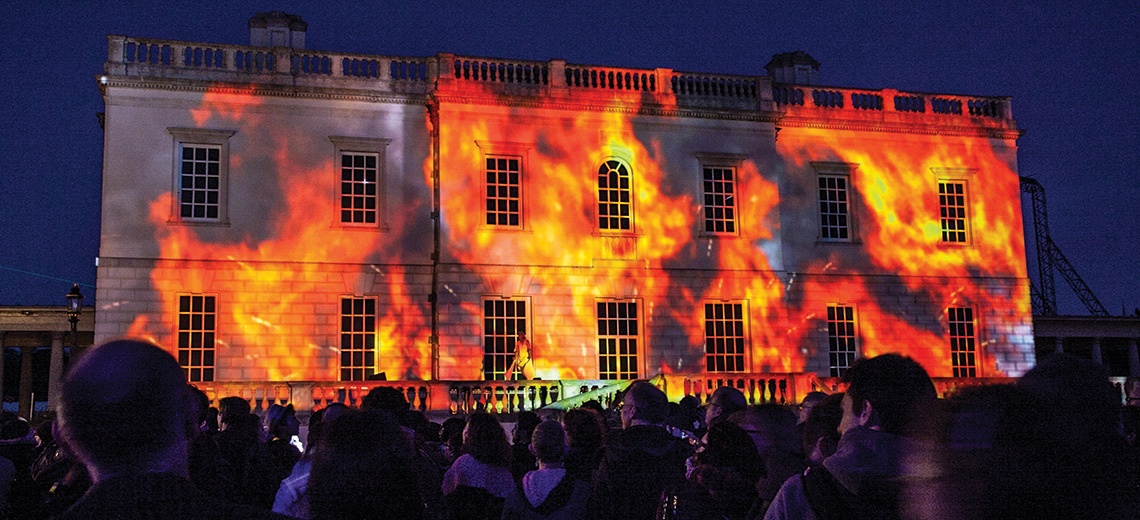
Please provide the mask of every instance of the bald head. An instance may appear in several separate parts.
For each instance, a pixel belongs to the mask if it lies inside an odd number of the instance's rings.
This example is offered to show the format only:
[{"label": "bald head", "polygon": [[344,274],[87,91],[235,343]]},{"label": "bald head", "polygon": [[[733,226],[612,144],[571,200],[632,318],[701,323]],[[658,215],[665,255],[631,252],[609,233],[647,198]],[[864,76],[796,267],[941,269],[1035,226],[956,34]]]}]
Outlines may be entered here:
[{"label": "bald head", "polygon": [[157,471],[185,472],[187,434],[193,426],[194,418],[190,416],[190,394],[181,368],[170,354],[152,344],[131,340],[117,340],[98,346],[82,357],[64,381],[57,409],[61,432],[67,445],[73,449],[97,479],[99,475]]}]

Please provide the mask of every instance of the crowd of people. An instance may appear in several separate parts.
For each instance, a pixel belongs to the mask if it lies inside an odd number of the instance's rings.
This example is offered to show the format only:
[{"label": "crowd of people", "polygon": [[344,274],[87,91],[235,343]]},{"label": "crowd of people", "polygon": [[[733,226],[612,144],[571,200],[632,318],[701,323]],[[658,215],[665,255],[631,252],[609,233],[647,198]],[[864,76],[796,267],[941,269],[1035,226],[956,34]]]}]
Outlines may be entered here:
[{"label": "crowd of people", "polygon": [[71,368],[62,388],[54,420],[35,427],[9,413],[0,421],[0,518],[325,519],[761,519],[1140,518],[1140,411],[1121,405],[1101,366],[1070,356],[1054,354],[1014,384],[970,387],[939,400],[925,369],[908,357],[888,354],[857,361],[846,373],[843,393],[810,393],[799,406],[751,405],[737,388],[719,387],[704,405],[692,396],[674,404],[650,382],[633,382],[608,408],[595,401],[567,411],[516,414],[510,434],[495,416],[480,411],[435,424],[411,408],[399,390],[377,386],[354,409],[337,402],[312,413],[305,444],[298,443],[301,423],[293,406],[272,405],[259,417],[241,397],[223,397],[213,409],[207,396],[185,382],[183,371],[167,352],[146,342],[119,340],[96,347]]}]

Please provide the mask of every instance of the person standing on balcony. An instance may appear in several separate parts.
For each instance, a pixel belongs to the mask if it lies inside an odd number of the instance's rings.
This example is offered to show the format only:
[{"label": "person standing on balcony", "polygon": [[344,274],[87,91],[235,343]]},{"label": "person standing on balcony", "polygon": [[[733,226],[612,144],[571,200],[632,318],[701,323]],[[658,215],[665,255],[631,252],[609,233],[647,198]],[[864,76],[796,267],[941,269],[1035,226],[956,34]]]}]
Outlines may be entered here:
[{"label": "person standing on balcony", "polygon": [[516,370],[523,380],[530,380],[534,378],[534,365],[531,357],[532,347],[524,332],[519,332],[516,339],[514,358],[512,363],[505,372],[505,380],[514,380]]}]

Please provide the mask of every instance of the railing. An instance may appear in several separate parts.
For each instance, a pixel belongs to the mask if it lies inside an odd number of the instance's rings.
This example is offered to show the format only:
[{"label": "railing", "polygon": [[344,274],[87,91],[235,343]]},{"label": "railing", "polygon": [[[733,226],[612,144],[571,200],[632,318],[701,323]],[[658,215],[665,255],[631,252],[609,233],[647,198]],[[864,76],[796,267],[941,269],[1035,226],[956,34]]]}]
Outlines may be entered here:
[{"label": "railing", "polygon": [[[271,405],[292,403],[299,412],[312,412],[337,402],[357,408],[365,396],[375,387],[394,388],[405,396],[412,408],[436,416],[463,415],[476,411],[484,411],[494,414],[513,414],[523,411],[533,411],[563,400],[579,396],[598,399],[604,406],[610,406],[626,381],[600,380],[531,380],[527,381],[365,381],[343,382],[201,382],[193,384],[206,393],[213,407],[223,397],[238,396],[248,400],[254,413],[263,414]],[[717,387],[730,386],[741,389],[749,403],[797,404],[808,392],[815,390],[835,391],[812,374],[727,373],[723,374],[664,374],[651,379],[675,402],[686,396],[695,396],[704,404]]]},{"label": "railing", "polygon": [[502,60],[492,60],[477,58],[457,57],[454,61],[453,66],[454,78],[463,80],[535,86],[550,84],[550,68],[548,64],[543,62],[510,61]]},{"label": "railing", "polygon": [[772,88],[773,100],[778,107],[789,109],[808,106],[828,111],[841,110],[880,112],[896,112],[916,114],[933,113],[931,114],[979,117],[994,120],[1007,120],[1012,119],[1007,98],[993,98],[898,92],[892,89],[872,90],[786,84],[773,84]]},{"label": "railing", "polygon": [[751,77],[716,75],[700,75],[684,73],[675,73],[670,80],[673,93],[678,96],[702,96],[744,98],[757,98],[759,90],[757,80]]},{"label": "railing", "polygon": [[109,36],[108,61],[110,67],[150,66],[174,71],[226,72],[252,74],[288,74],[298,77],[357,78],[399,82],[412,82],[425,83],[429,81],[429,59],[332,53],[277,47],[256,47],[131,38],[113,35]]},{"label": "railing", "polygon": [[565,78],[566,86],[571,87],[594,88],[600,89],[634,91],[657,92],[657,77],[654,71],[635,69],[626,69],[567,65],[565,69]]},{"label": "railing", "polygon": [[[806,114],[808,110],[818,110],[825,114],[844,114],[865,118],[872,114],[902,114],[941,118],[945,116],[970,117],[973,124],[992,125],[994,121],[1013,121],[1008,98],[978,97],[901,92],[893,89],[873,90],[790,84],[769,84],[767,77],[705,74],[678,72],[668,69],[637,69],[568,64],[559,59],[545,62],[464,57],[446,54],[430,57],[401,57],[335,53],[278,47],[255,47],[133,38],[109,35],[107,74],[127,76],[154,75],[194,79],[269,82],[282,75],[291,76],[290,81],[310,81],[310,85],[327,85],[328,80],[343,79],[352,88],[424,93],[430,88],[449,88],[443,84],[481,83],[513,95],[568,96],[592,91],[652,94],[638,99],[644,103],[744,111],[767,110],[774,106],[793,114]],[[260,76],[256,78],[236,78],[238,74]]]}]

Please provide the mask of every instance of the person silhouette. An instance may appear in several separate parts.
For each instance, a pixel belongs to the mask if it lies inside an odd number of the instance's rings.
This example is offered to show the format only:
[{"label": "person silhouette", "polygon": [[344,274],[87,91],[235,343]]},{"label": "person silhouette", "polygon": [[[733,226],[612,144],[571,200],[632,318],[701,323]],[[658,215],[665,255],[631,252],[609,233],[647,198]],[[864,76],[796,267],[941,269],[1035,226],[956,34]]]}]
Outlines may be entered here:
[{"label": "person silhouette", "polygon": [[527,338],[525,333],[519,332],[516,339],[513,363],[506,370],[504,379],[509,380],[514,380],[516,370],[521,375],[523,380],[529,380],[534,378],[534,368],[531,356],[532,348],[531,344]]}]

